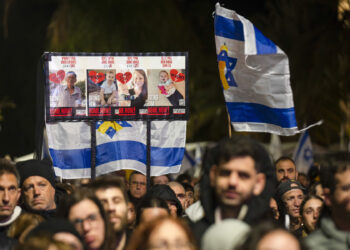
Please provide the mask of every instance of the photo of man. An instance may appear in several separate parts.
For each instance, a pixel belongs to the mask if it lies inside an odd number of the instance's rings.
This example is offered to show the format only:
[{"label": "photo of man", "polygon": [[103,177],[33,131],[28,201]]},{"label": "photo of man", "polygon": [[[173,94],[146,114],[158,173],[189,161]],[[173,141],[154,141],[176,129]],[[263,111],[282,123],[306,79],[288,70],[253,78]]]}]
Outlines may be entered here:
[{"label": "photo of man", "polygon": [[60,85],[58,96],[58,107],[77,107],[81,106],[82,101],[81,98],[81,91],[79,87],[75,86],[75,84],[77,81],[77,76],[75,72],[73,71],[68,71],[66,75],[65,80],[67,84],[68,85]]}]

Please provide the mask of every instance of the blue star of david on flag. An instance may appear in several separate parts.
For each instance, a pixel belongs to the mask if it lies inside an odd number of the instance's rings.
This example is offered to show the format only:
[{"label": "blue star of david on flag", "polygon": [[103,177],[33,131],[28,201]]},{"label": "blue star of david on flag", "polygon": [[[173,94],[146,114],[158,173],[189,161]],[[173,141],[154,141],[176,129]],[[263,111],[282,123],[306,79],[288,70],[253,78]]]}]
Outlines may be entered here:
[{"label": "blue star of david on flag", "polygon": [[237,59],[236,58],[232,58],[228,56],[228,51],[227,46],[223,45],[220,52],[217,56],[217,59],[219,63],[219,69],[220,77],[222,81],[223,87],[225,90],[229,88],[229,86],[236,87],[237,87],[237,84],[232,73],[232,72],[235,67],[237,63]]},{"label": "blue star of david on flag", "polygon": [[122,129],[126,127],[133,127],[128,122],[124,121],[99,121],[97,122],[96,123],[96,128],[100,133],[108,135],[111,139],[112,139],[115,134]]}]

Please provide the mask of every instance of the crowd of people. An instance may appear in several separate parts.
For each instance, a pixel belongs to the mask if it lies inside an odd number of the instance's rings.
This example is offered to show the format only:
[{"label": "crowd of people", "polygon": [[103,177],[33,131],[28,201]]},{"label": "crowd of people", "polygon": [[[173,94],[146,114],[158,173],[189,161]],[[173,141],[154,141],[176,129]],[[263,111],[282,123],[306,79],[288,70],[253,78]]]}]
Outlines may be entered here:
[{"label": "crowd of people", "polygon": [[151,177],[150,184],[142,173],[134,171],[128,176],[122,171],[100,176],[93,180],[68,180],[57,182],[50,160],[30,160],[16,163],[0,158],[0,249],[68,250],[119,249],[134,250],[138,249],[239,250],[253,250],[350,249],[350,165],[341,163],[325,166],[315,166],[306,174],[298,173],[293,159],[284,156],[273,162],[269,154],[260,143],[248,137],[239,136],[221,140],[213,147],[207,150],[202,162],[201,176],[198,180],[187,174],[181,174],[175,180],[167,175]]}]

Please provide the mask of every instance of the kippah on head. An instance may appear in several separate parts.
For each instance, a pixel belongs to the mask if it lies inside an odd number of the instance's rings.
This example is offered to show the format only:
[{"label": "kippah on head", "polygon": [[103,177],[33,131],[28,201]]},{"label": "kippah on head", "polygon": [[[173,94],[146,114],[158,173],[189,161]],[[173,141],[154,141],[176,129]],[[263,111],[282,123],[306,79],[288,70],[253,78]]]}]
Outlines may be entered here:
[{"label": "kippah on head", "polygon": [[55,187],[55,175],[52,166],[51,162],[47,160],[26,160],[28,161],[17,162],[16,166],[20,175],[20,186],[22,186],[24,181],[28,178],[32,176],[39,176],[44,178],[48,180],[53,187]]},{"label": "kippah on head", "polygon": [[297,181],[296,180],[292,180],[288,179],[288,180],[281,183],[279,185],[277,188],[276,193],[277,197],[282,198],[283,194],[291,190],[296,189],[301,189],[299,190],[304,191],[304,187]]}]

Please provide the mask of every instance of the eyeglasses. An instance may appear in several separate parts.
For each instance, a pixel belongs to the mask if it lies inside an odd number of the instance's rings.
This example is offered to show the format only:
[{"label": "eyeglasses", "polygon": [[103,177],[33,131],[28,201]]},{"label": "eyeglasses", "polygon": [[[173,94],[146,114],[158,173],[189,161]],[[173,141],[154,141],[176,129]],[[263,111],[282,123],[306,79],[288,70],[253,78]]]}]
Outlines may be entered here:
[{"label": "eyeglasses", "polygon": [[100,217],[100,215],[98,214],[91,214],[86,217],[87,218],[81,219],[83,218],[77,218],[72,221],[73,225],[77,227],[81,227],[84,223],[86,220],[90,225],[96,222]]},{"label": "eyeglasses", "polygon": [[157,243],[152,245],[152,244],[150,245],[148,249],[153,250],[173,249],[181,250],[185,249],[189,249],[192,248],[192,244],[189,242],[175,241],[177,242],[172,243],[165,241],[164,241]]}]

